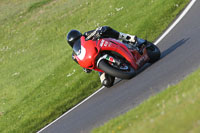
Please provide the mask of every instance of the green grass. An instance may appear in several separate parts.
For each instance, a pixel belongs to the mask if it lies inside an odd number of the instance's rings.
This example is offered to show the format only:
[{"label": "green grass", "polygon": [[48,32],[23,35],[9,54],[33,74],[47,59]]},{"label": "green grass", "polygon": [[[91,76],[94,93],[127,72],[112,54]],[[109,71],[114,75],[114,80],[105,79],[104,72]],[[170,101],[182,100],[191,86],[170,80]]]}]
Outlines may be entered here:
[{"label": "green grass", "polygon": [[33,4],[28,8],[28,12],[34,11],[33,10],[43,6],[51,2],[53,0],[42,0],[44,1],[40,1]]},{"label": "green grass", "polygon": [[184,7],[189,0],[170,0],[166,1],[162,0],[128,0],[130,1],[114,0],[107,1],[101,0],[38,0],[30,1],[24,0],[1,0],[0,3],[0,75],[0,132],[35,132],[46,125],[98,89],[100,86],[98,75],[95,71],[90,74],[85,74],[82,70],[76,63],[72,61],[71,56],[72,50],[67,44],[66,39],[66,33],[72,29],[78,29],[82,32],[96,28],[99,26],[108,25],[119,31],[137,35],[142,38],[145,38],[147,33],[148,39],[151,41],[158,37],[168,25]]},{"label": "green grass", "polygon": [[95,133],[105,133],[109,132],[116,133],[200,133],[200,112],[199,114],[200,106],[200,81],[199,83],[200,77],[200,68],[198,70],[179,83],[168,88],[159,94],[152,97],[134,109],[133,109],[125,114],[113,119],[107,123],[103,126],[92,131]]}]

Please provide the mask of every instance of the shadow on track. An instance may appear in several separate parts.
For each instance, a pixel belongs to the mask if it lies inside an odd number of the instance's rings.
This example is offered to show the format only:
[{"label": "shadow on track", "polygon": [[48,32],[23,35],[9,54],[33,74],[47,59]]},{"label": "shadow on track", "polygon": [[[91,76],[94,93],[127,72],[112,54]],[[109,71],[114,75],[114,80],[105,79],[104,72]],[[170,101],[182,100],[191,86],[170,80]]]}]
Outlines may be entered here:
[{"label": "shadow on track", "polygon": [[168,55],[174,51],[179,47],[180,47],[186,43],[190,38],[186,38],[188,39],[182,39],[174,44],[170,47],[162,52],[161,55],[160,59],[161,59]]}]

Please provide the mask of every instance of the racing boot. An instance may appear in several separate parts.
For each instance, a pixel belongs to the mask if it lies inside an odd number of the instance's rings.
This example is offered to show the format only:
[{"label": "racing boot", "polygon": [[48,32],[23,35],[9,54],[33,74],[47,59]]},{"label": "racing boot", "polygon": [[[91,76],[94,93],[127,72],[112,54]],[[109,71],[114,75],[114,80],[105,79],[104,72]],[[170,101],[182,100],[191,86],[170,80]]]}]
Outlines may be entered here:
[{"label": "racing boot", "polygon": [[120,39],[124,41],[128,42],[132,44],[135,44],[136,43],[136,39],[137,37],[133,35],[127,34],[120,32],[119,33],[119,39]]},{"label": "racing boot", "polygon": [[140,47],[137,42],[137,36],[123,33],[120,32],[119,35],[119,39],[123,40],[121,41],[127,43],[129,46],[130,44],[132,48],[130,49],[136,49],[142,56],[143,53],[141,49],[140,48]]},{"label": "racing boot", "polygon": [[115,77],[109,75],[104,73],[99,73],[101,82],[102,85],[108,88],[110,88],[112,85],[113,87],[113,85],[115,78]]}]

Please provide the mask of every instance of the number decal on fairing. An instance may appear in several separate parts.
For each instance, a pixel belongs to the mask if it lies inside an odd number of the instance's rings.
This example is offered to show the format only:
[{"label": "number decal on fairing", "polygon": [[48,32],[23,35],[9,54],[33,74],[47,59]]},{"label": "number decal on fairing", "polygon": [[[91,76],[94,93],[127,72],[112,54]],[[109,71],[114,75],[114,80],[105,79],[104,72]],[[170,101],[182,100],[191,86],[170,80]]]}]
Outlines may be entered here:
[{"label": "number decal on fairing", "polygon": [[108,41],[105,41],[104,46],[107,47],[108,43]]},{"label": "number decal on fairing", "polygon": [[102,47],[104,43],[105,40],[102,39],[100,45],[100,47]]},{"label": "number decal on fairing", "polygon": [[102,39],[100,45],[100,47],[104,46],[105,47],[110,47],[111,46],[111,42],[106,41]]}]

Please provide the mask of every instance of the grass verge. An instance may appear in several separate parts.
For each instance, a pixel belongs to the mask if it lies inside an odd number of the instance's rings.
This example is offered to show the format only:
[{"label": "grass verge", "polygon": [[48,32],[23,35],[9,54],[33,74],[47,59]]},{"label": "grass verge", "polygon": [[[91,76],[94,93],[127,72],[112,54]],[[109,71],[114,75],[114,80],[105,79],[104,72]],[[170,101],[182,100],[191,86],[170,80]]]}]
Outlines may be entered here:
[{"label": "grass verge", "polygon": [[101,127],[93,130],[93,133],[104,133],[108,132],[117,133],[170,133],[200,133],[200,112],[199,114],[200,106],[200,81],[199,83],[200,77],[200,69],[199,69],[190,75],[185,79],[179,83],[168,88],[162,92],[152,97],[134,109],[130,111],[125,114],[115,118]]},{"label": "grass verge", "polygon": [[72,29],[78,29],[83,32],[104,25],[108,25],[119,31],[137,35],[144,39],[148,33],[148,40],[152,41],[160,34],[184,7],[190,0],[170,0],[166,1],[156,0],[132,0],[128,1],[114,0],[107,1],[103,0],[61,0],[57,1],[53,0],[37,0],[33,1],[21,0],[7,1],[9,0],[0,0],[0,7],[0,75],[0,132],[34,132],[38,130],[91,94],[100,87],[98,74],[94,72],[89,75],[83,73],[81,68],[71,60],[71,49],[67,44],[65,38],[68,31]]}]

